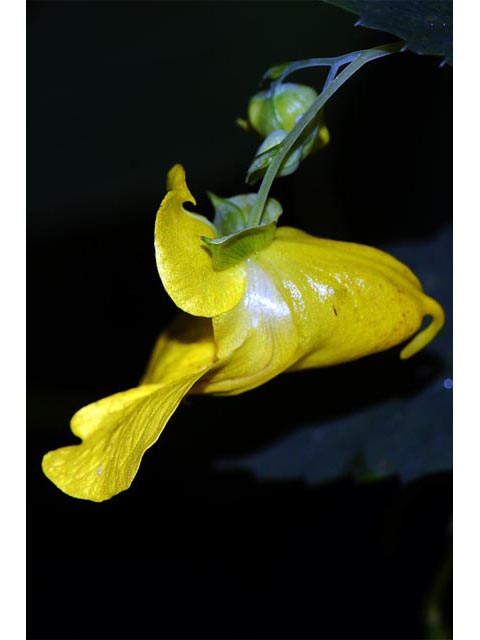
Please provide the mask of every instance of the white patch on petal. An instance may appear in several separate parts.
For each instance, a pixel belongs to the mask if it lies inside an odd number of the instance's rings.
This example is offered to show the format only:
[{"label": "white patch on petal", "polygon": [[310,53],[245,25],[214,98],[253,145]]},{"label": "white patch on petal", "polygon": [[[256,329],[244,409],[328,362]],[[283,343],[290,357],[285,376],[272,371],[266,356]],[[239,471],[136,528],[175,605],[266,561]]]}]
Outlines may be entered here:
[{"label": "white patch on petal", "polygon": [[256,387],[277,375],[289,367],[294,362],[298,341],[298,334],[292,318],[292,310],[269,274],[250,258],[247,262],[247,286],[243,297],[239,304],[231,310],[213,319],[214,333],[218,348],[219,365],[205,379],[207,392],[222,393],[238,393]]},{"label": "white patch on petal", "polygon": [[290,316],[290,310],[288,305],[267,273],[253,262],[249,261],[247,269],[247,288],[242,303],[245,309],[250,315],[250,321],[253,327],[257,327],[260,322],[267,322],[271,324]]}]

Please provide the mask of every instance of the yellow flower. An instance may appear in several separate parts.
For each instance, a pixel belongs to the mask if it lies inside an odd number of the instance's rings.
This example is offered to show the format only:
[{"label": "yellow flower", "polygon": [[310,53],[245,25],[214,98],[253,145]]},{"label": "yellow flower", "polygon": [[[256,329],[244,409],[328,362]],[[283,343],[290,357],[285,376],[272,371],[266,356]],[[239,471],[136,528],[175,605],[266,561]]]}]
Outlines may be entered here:
[{"label": "yellow flower", "polygon": [[[316,238],[293,228],[274,225],[282,210],[273,199],[268,203],[267,222],[263,226],[248,230],[248,206],[252,205],[250,196],[237,196],[225,202],[218,199],[215,226],[202,216],[187,211],[182,205],[195,202],[186,185],[183,167],[175,165],[168,174],[168,191],[157,214],[155,233],[156,259],[160,276],[168,294],[183,312],[159,338],[140,386],[87,405],[74,415],[70,428],[83,442],[47,453],[43,460],[44,473],[65,493],[80,498],[101,502],[130,487],[145,451],[155,442],[183,397],[189,393],[238,394],[261,385],[282,372],[338,364],[393,347],[414,336],[399,354],[405,359],[413,355],[433,339],[445,322],[441,305],[423,293],[419,280],[405,265],[382,251],[362,245]],[[434,318],[427,328],[416,334],[425,315]],[[239,226],[230,214],[238,209],[244,222]]]}]

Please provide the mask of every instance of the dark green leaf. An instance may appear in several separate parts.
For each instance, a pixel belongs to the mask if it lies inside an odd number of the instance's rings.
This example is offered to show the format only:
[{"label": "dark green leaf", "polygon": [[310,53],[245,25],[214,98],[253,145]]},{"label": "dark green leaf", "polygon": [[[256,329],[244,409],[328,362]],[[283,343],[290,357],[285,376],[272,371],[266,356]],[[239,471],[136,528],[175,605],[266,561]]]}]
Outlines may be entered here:
[{"label": "dark green leaf", "polygon": [[348,10],[359,15],[358,25],[391,33],[405,41],[408,48],[417,54],[435,55],[442,56],[448,64],[453,64],[452,41],[452,0],[323,0],[326,2]]}]

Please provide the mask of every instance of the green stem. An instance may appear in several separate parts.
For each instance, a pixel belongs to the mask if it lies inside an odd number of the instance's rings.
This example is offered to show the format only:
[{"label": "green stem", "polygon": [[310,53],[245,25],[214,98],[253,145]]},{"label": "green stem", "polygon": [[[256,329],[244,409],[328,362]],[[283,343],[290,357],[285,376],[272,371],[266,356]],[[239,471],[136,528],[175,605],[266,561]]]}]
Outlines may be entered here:
[{"label": "green stem", "polygon": [[357,59],[366,50],[359,50],[361,51],[352,52],[343,56],[323,58],[313,58],[292,62],[284,69],[279,78],[275,80],[275,84],[280,84],[289,75],[296,71],[307,68],[318,67],[324,67],[343,66]]},{"label": "green stem", "polygon": [[401,51],[404,46],[404,42],[398,42],[373,49],[365,50],[338,75],[325,88],[280,144],[278,151],[268,168],[265,174],[249,217],[251,226],[257,226],[261,224],[265,205],[273,182],[284,160],[295,143],[313,119],[332,96],[353,74],[370,61],[394,53]]},{"label": "green stem", "polygon": [[440,567],[435,575],[433,583],[427,596],[424,608],[424,624],[427,638],[431,640],[446,640],[452,636],[444,612],[444,606],[449,583],[452,578],[453,562],[453,554],[451,540]]}]

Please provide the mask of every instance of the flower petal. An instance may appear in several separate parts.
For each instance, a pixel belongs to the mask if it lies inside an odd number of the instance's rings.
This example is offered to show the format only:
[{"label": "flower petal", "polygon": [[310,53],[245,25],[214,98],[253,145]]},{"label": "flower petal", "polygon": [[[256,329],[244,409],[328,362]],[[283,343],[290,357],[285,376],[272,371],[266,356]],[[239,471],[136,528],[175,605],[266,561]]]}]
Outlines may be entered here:
[{"label": "flower petal", "polygon": [[108,397],[83,407],[72,418],[71,429],[74,434],[83,440],[82,444],[66,447],[47,453],[42,462],[43,471],[62,491],[74,497],[96,501],[103,501],[128,488],[136,474],[145,451],[156,442],[166,424],[182,399],[213,364],[216,359],[216,352],[210,320],[181,315],[162,335],[157,343],[142,384],[138,387]]},{"label": "flower petal", "polygon": [[169,172],[167,183],[168,192],[163,201],[157,214],[155,229],[155,243],[157,267],[165,289],[177,306],[188,313],[197,316],[211,317],[227,311],[236,305],[242,296],[245,288],[245,269],[243,264],[236,264],[230,268],[220,271],[214,270],[210,253],[200,237],[216,238],[215,227],[205,218],[184,209],[183,205],[186,201],[195,204],[195,200],[189,191],[185,181],[185,173],[182,165],[175,165]]},{"label": "flower petal", "polygon": [[61,448],[46,454],[42,462],[43,471],[58,488],[73,497],[99,502],[106,500],[128,488],[136,475],[144,452],[155,443],[169,419],[184,396],[203,374],[204,370],[190,375],[179,381],[163,385],[145,385],[119,393],[86,406],[74,415],[71,425],[72,431],[83,439],[82,444]]},{"label": "flower petal", "polygon": [[144,385],[149,384],[170,383],[183,378],[186,372],[194,371],[199,367],[204,366],[205,362],[213,363],[216,359],[216,348],[213,335],[212,319],[206,318],[200,318],[181,313],[160,336],[156,343],[146,370],[141,382]]}]

